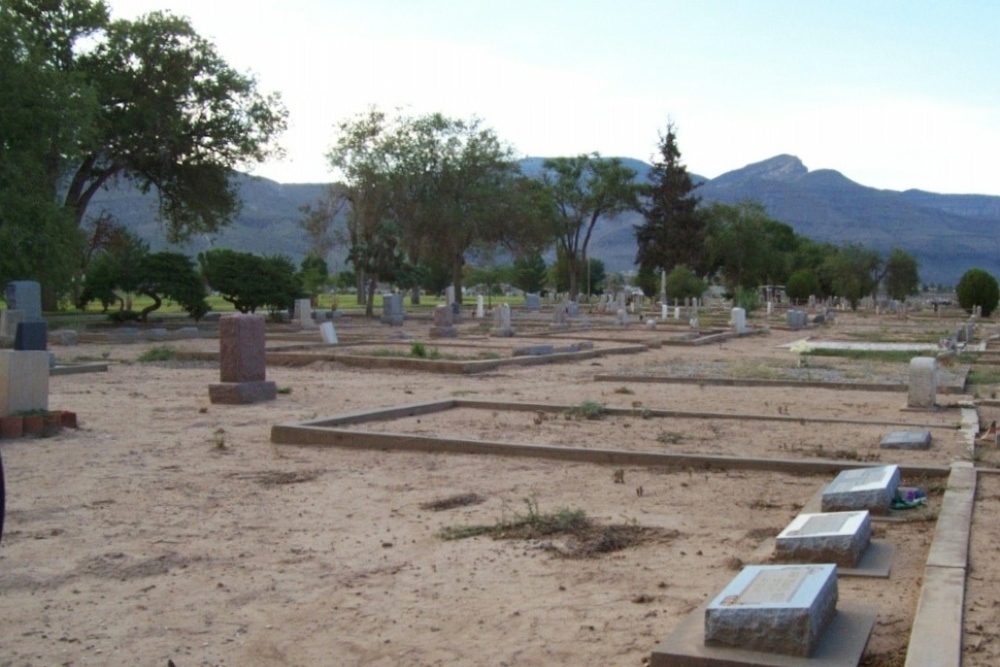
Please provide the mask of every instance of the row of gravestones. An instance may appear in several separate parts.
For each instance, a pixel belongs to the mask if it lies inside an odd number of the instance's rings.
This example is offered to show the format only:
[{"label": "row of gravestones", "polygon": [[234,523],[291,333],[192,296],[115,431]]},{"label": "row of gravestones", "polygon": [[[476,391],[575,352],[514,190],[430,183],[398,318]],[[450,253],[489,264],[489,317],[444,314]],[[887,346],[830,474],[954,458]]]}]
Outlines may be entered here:
[{"label": "row of gravestones", "polygon": [[[706,647],[747,651],[807,658],[811,656],[836,617],[838,596],[837,568],[857,568],[871,544],[871,513],[887,514],[899,488],[900,476],[898,465],[842,471],[822,492],[822,512],[800,514],[776,537],[774,559],[783,564],[747,566],[704,607],[703,642]],[[684,642],[671,637],[654,650],[651,662],[653,666],[673,664],[686,649]],[[742,661],[733,657],[731,665]],[[858,659],[864,643],[858,649]]]}]

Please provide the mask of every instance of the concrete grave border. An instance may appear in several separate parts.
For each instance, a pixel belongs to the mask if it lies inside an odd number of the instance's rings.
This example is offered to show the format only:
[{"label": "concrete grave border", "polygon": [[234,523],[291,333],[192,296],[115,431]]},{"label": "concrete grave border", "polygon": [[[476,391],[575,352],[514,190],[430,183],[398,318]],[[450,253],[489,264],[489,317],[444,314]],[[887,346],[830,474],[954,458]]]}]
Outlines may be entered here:
[{"label": "concrete grave border", "polygon": [[[276,444],[297,445],[334,446],[356,449],[391,449],[405,451],[443,452],[508,456],[622,465],[676,466],[698,468],[759,470],[781,472],[828,474],[850,469],[877,467],[870,463],[816,459],[808,460],[671,453],[542,445],[528,445],[509,442],[366,431],[347,428],[352,425],[429,414],[459,408],[560,413],[570,410],[575,406],[567,405],[452,398],[443,400],[363,411],[298,423],[285,423],[272,426],[271,441]],[[645,409],[642,413],[648,417],[802,422],[798,417],[748,415]],[[945,477],[949,468],[920,464],[900,465],[901,474]],[[817,423],[872,424],[864,421],[823,418],[808,420]],[[637,415],[636,409],[605,407],[606,415]]]},{"label": "concrete grave border", "polygon": [[[824,381],[772,380],[761,380],[726,378],[699,378],[650,375],[610,374],[600,374],[593,377],[595,382],[635,382],[696,385],[740,387],[795,387],[840,390],[877,391],[907,393],[909,389],[908,384],[834,382]],[[951,385],[938,385],[937,394],[964,394],[964,382],[962,387]]]}]

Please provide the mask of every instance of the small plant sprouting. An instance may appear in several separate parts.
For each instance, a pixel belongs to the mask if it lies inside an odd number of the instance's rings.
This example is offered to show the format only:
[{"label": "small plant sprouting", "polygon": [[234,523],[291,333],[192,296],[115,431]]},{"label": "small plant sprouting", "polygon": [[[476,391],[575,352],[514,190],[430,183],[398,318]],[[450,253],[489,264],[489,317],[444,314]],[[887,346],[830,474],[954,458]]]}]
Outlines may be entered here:
[{"label": "small plant sprouting", "polygon": [[165,346],[154,346],[138,356],[138,362],[150,362],[169,361],[175,359],[175,353],[172,348]]},{"label": "small plant sprouting", "polygon": [[214,445],[216,450],[225,450],[227,449],[225,437],[225,429],[220,427],[221,428],[216,429],[213,435]]},{"label": "small plant sprouting", "polygon": [[632,395],[636,392],[625,386],[614,389],[614,393],[619,394],[628,395]]},{"label": "small plant sprouting", "polygon": [[583,401],[582,403],[567,410],[566,415],[567,419],[573,418],[578,419],[599,420],[603,418],[606,412],[606,408],[602,403],[594,401]]},{"label": "small plant sprouting", "polygon": [[287,395],[292,393],[292,388],[290,387],[279,387],[276,389],[276,393],[279,394]]},{"label": "small plant sprouting", "polygon": [[410,350],[410,356],[417,358],[427,358],[427,351],[425,346],[422,342],[418,341],[414,341],[411,345]]}]

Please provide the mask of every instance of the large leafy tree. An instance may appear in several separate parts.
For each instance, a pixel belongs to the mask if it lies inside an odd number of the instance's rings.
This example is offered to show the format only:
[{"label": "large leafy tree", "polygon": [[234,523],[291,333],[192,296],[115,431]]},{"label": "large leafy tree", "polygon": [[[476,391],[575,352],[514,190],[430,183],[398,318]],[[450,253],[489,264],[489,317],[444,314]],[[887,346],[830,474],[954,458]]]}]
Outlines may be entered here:
[{"label": "large leafy tree", "polygon": [[636,172],[626,166],[617,158],[602,158],[597,152],[573,157],[550,158],[544,161],[542,179],[551,191],[551,197],[556,208],[558,224],[556,242],[561,253],[560,260],[565,262],[568,273],[569,297],[575,301],[580,291],[580,268],[587,265],[587,251],[595,226],[601,217],[612,219],[625,211],[638,209],[640,187],[634,181]]},{"label": "large leafy tree", "polygon": [[708,268],[706,246],[706,219],[698,207],[700,200],[694,193],[696,187],[682,162],[674,125],[668,121],[666,133],[660,135],[658,159],[654,162],[649,174],[649,184],[644,191],[646,197],[642,212],[646,221],[634,229],[638,247],[636,262],[643,269],[670,272],[675,266],[683,264],[696,273],[704,274]]},{"label": "large leafy tree", "polygon": [[762,284],[775,284],[783,282],[787,278],[792,255],[797,248],[798,240],[792,227],[769,218],[763,205],[752,201],[745,201],[735,205],[714,203],[706,209],[705,214],[709,224],[709,236],[706,243],[712,267],[721,271],[727,289],[734,293],[739,288],[750,289]]},{"label": "large leafy tree", "polygon": [[[100,0],[4,0],[1,14],[14,43],[13,58],[25,68],[29,89],[45,89],[52,96],[45,110],[73,110],[61,132],[28,134],[36,153],[43,155],[44,193],[67,209],[72,222],[79,228],[97,191],[119,179],[131,182],[144,192],[156,192],[168,240],[179,240],[193,233],[213,233],[230,222],[240,206],[232,177],[235,170],[265,159],[279,150],[273,141],[285,126],[286,113],[277,96],[259,93],[254,77],[236,71],[223,60],[212,44],[198,35],[186,19],[158,11],[135,20],[111,20],[106,3]],[[5,81],[0,99],[13,93]],[[31,113],[31,108],[18,102],[21,112]]]},{"label": "large leafy tree", "polygon": [[852,309],[856,309],[861,299],[874,293],[878,286],[881,276],[882,260],[876,251],[868,249],[858,243],[848,243],[839,247],[836,252],[827,258],[820,271],[828,276],[834,294],[849,301]]},{"label": "large leafy tree", "polygon": [[209,286],[242,313],[254,313],[257,309],[266,307],[273,312],[288,308],[302,292],[295,266],[288,258],[278,255],[267,257],[225,249],[213,249],[200,254],[198,258],[202,274]]},{"label": "large leafy tree", "polygon": [[913,256],[900,248],[893,248],[886,260],[884,270],[885,274],[884,281],[886,291],[891,298],[902,301],[919,291],[920,284],[919,271],[919,261]]}]

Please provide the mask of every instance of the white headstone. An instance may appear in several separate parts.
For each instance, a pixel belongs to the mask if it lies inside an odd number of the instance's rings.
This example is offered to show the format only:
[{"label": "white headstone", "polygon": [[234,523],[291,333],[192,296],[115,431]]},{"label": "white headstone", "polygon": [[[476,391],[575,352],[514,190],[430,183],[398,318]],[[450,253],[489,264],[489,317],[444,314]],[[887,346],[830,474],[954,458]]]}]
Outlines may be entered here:
[{"label": "white headstone", "polygon": [[773,313],[773,302],[769,301],[767,303],[766,310],[766,314],[770,317]]},{"label": "white headstone", "polygon": [[668,311],[669,307],[668,305],[664,303],[661,307],[661,320],[665,320],[668,319]]},{"label": "white headstone", "polygon": [[731,319],[733,330],[738,334],[746,333],[747,329],[746,322],[746,312],[744,308],[732,308],[731,315]]},{"label": "white headstone", "polygon": [[455,289],[454,285],[447,285],[446,290],[445,297],[446,305],[450,306],[453,303],[455,303]]},{"label": "white headstone", "polygon": [[937,389],[937,368],[936,359],[932,357],[915,357],[910,361],[908,407],[920,409],[933,409],[935,405]]},{"label": "white headstone", "polygon": [[483,319],[485,316],[484,301],[484,297],[481,295],[477,295],[476,319]]},{"label": "white headstone", "polygon": [[675,306],[674,309],[674,319],[676,320],[680,320],[681,318],[681,309],[679,306]]},{"label": "white headstone", "polygon": [[323,342],[329,345],[338,345],[338,339],[333,322],[326,321],[320,324],[320,331]]},{"label": "white headstone", "polygon": [[310,299],[300,299],[295,301],[295,313],[296,319],[300,326],[305,329],[309,329],[317,327],[312,319],[312,311]]},{"label": "white headstone", "polygon": [[0,350],[0,416],[7,416],[16,412],[32,410],[48,410],[50,354],[44,350],[26,351]]}]

